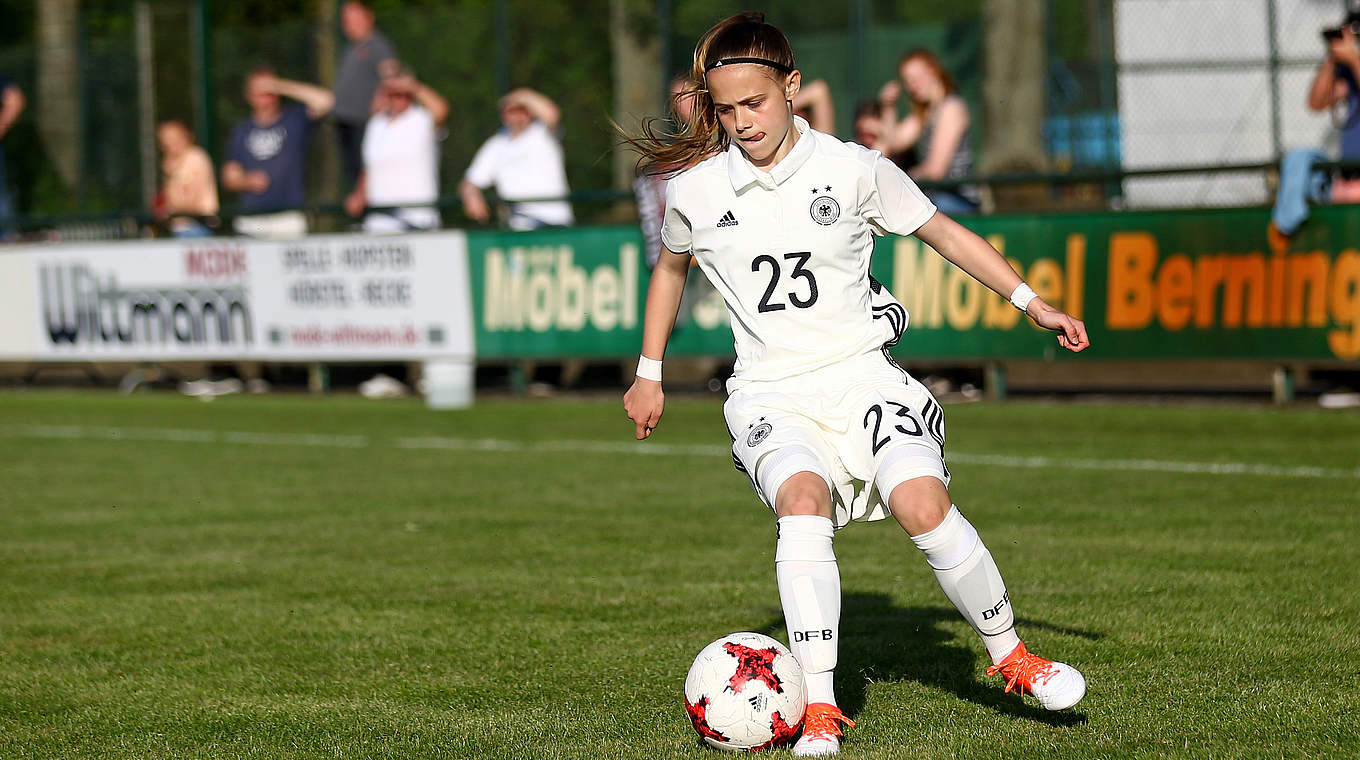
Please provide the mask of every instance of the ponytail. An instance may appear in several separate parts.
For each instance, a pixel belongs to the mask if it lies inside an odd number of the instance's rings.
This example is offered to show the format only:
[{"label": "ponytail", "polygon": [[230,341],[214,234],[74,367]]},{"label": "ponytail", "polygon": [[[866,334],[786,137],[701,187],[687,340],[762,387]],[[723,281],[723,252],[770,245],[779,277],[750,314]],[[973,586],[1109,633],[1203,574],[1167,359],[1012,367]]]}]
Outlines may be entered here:
[{"label": "ponytail", "polygon": [[[769,67],[780,77],[786,77],[794,68],[793,52],[788,40],[779,29],[765,22],[762,13],[741,13],[723,20],[707,31],[699,40],[684,87],[672,100],[669,110],[678,129],[672,131],[668,119],[650,118],[643,120],[640,135],[622,134],[622,140],[639,153],[636,169],[639,175],[672,175],[683,171],[728,148],[730,138],[720,124],[712,98],[706,87],[705,76],[709,70],[727,63],[760,63]],[[675,112],[674,101],[682,98],[692,98],[692,117],[681,121]]]}]

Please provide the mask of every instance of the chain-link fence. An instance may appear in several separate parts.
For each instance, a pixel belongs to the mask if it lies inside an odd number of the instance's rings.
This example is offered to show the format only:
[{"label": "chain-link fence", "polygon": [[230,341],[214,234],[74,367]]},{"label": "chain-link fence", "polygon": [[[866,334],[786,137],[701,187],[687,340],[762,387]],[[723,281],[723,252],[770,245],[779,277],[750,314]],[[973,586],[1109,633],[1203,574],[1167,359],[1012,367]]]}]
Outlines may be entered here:
[{"label": "chain-link fence", "polygon": [[[1346,9],[1342,0],[1034,0],[1044,17],[1041,36],[1023,43],[1043,46],[1042,121],[1028,179],[1045,178],[1050,207],[1241,206],[1269,201],[1269,167],[1291,146],[1327,146],[1336,133],[1328,114],[1310,114],[1304,105],[1309,80],[1325,52],[1318,31],[1339,22]],[[159,176],[149,130],[163,118],[184,118],[219,162],[232,125],[248,113],[241,89],[245,73],[265,62],[285,77],[329,84],[345,46],[338,27],[339,2],[282,4],[149,1],[78,6],[76,0],[57,0],[47,6],[3,0],[0,66],[29,96],[29,110],[2,143],[19,212],[33,223],[64,213],[89,217],[144,214]],[[446,223],[462,224],[453,190],[480,143],[499,128],[496,98],[510,86],[529,85],[555,98],[564,110],[563,143],[579,222],[620,220],[630,213],[610,118],[627,125],[646,111],[619,94],[629,78],[654,83],[653,112],[660,107],[668,76],[687,68],[694,42],[707,26],[745,5],[723,0],[588,0],[569,3],[510,0],[447,3],[375,1],[379,28],[393,41],[402,60],[450,101],[452,112],[439,159]],[[1003,24],[1017,0],[855,0],[845,4],[771,0],[763,9],[792,39],[805,80],[824,79],[833,95],[836,133],[850,138],[856,105],[874,97],[906,50],[923,46],[938,53],[957,80],[973,114],[972,146],[987,167],[987,124],[1012,118],[1006,107],[983,101],[989,62],[1009,54],[988,43],[988,25]],[[332,215],[330,230],[343,227],[336,138],[330,124],[321,125],[309,161],[309,203]],[[65,38],[40,29],[56,5],[72,9]],[[641,74],[619,64],[626,53],[647,62]],[[1066,173],[1084,182],[1055,180]]]},{"label": "chain-link fence", "polygon": [[1240,169],[1127,179],[1123,185],[1128,206],[1214,206],[1256,204],[1270,201],[1270,170],[1259,167],[1276,163],[1284,151],[1296,147],[1335,147],[1336,133],[1328,113],[1311,113],[1305,106],[1311,79],[1326,51],[1319,31],[1339,24],[1346,12],[1346,2],[1332,0],[1114,0],[1115,53],[1123,168],[1129,170],[1222,166]]}]

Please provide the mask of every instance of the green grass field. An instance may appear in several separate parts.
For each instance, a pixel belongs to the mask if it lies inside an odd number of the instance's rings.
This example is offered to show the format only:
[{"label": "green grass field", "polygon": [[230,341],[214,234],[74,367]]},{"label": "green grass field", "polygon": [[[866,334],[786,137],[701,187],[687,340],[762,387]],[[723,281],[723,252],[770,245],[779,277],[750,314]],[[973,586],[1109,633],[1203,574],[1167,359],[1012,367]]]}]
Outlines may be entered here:
[{"label": "green grass field", "polygon": [[[428,412],[418,403],[287,396],[222,398],[211,404],[167,394],[119,397],[109,393],[4,392],[0,407],[0,758],[714,758],[688,726],[679,691],[691,658],[713,637],[753,629],[786,639],[773,578],[773,521],[731,465],[717,401],[673,398],[654,440],[637,446],[617,400],[485,401],[467,412]],[[1360,756],[1356,705],[1360,690],[1360,414],[1236,407],[1020,403],[947,407],[954,497],[987,541],[1007,579],[1023,636],[1035,650],[1076,664],[1088,677],[1089,696],[1073,712],[1048,715],[984,675],[985,654],[897,526],[853,524],[836,539],[845,589],[839,698],[854,720],[844,758],[1335,758]]]}]

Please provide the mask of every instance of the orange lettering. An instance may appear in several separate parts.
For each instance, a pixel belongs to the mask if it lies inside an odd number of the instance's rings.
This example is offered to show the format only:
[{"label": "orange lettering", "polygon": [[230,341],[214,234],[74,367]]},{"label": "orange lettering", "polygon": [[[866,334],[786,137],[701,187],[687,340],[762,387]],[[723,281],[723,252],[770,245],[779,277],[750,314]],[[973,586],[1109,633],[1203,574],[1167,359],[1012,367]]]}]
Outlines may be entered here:
[{"label": "orange lettering", "polygon": [[1226,273],[1226,256],[1201,256],[1195,260],[1195,285],[1194,322],[1197,327],[1204,328],[1211,327],[1215,320],[1216,292],[1223,281]]},{"label": "orange lettering", "polygon": [[1078,234],[1068,235],[1066,251],[1066,271],[1067,279],[1065,304],[1067,313],[1078,319],[1082,318],[1084,303],[1084,268],[1086,249],[1086,239],[1084,235]]},{"label": "orange lettering", "polygon": [[1324,252],[1316,251],[1311,253],[1291,255],[1288,262],[1288,290],[1286,324],[1293,327],[1302,326],[1305,321],[1305,291],[1307,295],[1307,325],[1313,327],[1324,327],[1327,323],[1326,295],[1325,291],[1328,269],[1328,259]]},{"label": "orange lettering", "polygon": [[1335,329],[1328,332],[1328,347],[1339,359],[1350,360],[1360,358],[1360,253],[1353,249],[1348,249],[1339,255],[1333,266],[1330,293],[1330,307],[1333,321],[1339,326],[1349,329]]},{"label": "orange lettering", "polygon": [[1266,264],[1263,254],[1253,253],[1229,257],[1224,285],[1222,326],[1230,328],[1240,327],[1245,319],[1247,326],[1258,327],[1265,323],[1266,303]]},{"label": "orange lettering", "polygon": [[1186,255],[1177,254],[1167,258],[1159,270],[1156,280],[1156,292],[1158,320],[1165,329],[1173,331],[1181,330],[1189,323],[1193,313],[1194,273],[1192,263]]},{"label": "orange lettering", "polygon": [[1107,326],[1112,329],[1139,329],[1151,323],[1154,308],[1152,276],[1158,256],[1156,239],[1147,232],[1119,232],[1111,235],[1109,246],[1109,269],[1107,289]]},{"label": "orange lettering", "polygon": [[1280,326],[1284,324],[1285,307],[1286,257],[1283,251],[1277,251],[1272,255],[1269,266],[1269,277],[1270,289],[1267,321],[1270,326]]}]

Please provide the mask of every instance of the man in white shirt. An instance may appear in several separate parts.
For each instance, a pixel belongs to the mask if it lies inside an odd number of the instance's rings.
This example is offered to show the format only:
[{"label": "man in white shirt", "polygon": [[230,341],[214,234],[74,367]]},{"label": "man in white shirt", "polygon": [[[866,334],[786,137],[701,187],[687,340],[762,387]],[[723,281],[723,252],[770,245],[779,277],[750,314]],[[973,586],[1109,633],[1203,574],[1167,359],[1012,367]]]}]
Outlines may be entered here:
[{"label": "man in white shirt", "polygon": [[438,199],[438,133],[450,113],[447,101],[430,87],[419,82],[406,71],[383,80],[375,97],[376,111],[367,123],[362,142],[363,171],[359,176],[354,190],[346,200],[346,210],[352,216],[359,216],[367,206],[384,210],[369,211],[364,220],[364,230],[371,233],[391,233],[419,229],[437,229],[440,225],[439,211],[431,206],[413,204],[432,204]]},{"label": "man in white shirt", "polygon": [[571,208],[565,198],[569,192],[561,145],[555,133],[560,123],[561,111],[551,99],[529,88],[517,88],[500,99],[500,113],[504,128],[485,142],[478,151],[459,186],[459,193],[469,217],[483,224],[491,219],[491,212],[481,190],[494,186],[499,197],[510,205],[509,227],[518,231],[550,226],[567,226],[575,223]]}]

